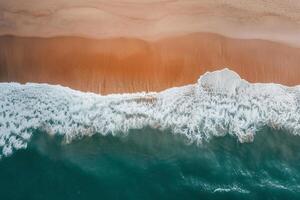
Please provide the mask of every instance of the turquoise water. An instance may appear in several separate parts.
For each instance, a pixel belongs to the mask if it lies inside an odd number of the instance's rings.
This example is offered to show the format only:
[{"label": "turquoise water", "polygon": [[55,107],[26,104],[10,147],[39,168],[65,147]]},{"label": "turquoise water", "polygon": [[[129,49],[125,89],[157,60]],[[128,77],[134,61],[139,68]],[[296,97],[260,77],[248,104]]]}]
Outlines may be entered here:
[{"label": "turquoise water", "polygon": [[60,86],[37,84],[0,83],[0,199],[32,200],[121,199],[257,199],[300,199],[300,86],[290,87],[273,84],[252,84],[242,79],[235,72],[225,69],[202,75],[196,84],[170,89],[157,93],[118,94],[105,96],[77,91]]},{"label": "turquoise water", "polygon": [[227,136],[213,139],[209,142],[200,145],[188,144],[185,138],[173,135],[167,131],[163,132],[152,129],[146,128],[141,130],[131,131],[128,135],[115,137],[98,135],[91,137],[85,137],[67,144],[60,137],[52,137],[42,132],[37,131],[26,149],[19,150],[9,157],[3,158],[0,162],[0,177],[1,199],[28,199],[32,200],[39,199],[65,199],[202,199],[300,199],[300,137],[266,128],[258,133],[252,143],[239,143],[235,137]]}]

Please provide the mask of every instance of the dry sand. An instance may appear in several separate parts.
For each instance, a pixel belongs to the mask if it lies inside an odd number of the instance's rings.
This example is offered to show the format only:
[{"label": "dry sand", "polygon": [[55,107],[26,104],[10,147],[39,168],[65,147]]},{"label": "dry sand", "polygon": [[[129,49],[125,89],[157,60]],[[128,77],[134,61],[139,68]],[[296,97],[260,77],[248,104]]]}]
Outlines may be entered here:
[{"label": "dry sand", "polygon": [[300,0],[248,0],[25,0],[0,0],[0,35],[9,34],[24,36],[51,37],[54,36],[81,36],[89,38],[130,37],[150,40],[188,34],[198,32],[211,32],[235,38],[260,39],[283,42],[295,45],[300,46]]}]

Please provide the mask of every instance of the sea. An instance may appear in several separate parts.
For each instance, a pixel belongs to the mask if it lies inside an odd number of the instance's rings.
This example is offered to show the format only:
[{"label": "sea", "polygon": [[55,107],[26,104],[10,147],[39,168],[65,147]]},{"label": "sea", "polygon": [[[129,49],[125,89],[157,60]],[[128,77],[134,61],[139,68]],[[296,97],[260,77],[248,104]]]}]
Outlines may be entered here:
[{"label": "sea", "polygon": [[225,69],[204,74],[195,84],[169,89],[161,92],[102,95],[77,91],[64,86],[32,83],[23,84],[15,83],[0,83],[0,200],[30,200],[123,199],[273,199],[300,199],[300,86],[291,87],[270,83],[250,83],[243,79],[235,72]]}]

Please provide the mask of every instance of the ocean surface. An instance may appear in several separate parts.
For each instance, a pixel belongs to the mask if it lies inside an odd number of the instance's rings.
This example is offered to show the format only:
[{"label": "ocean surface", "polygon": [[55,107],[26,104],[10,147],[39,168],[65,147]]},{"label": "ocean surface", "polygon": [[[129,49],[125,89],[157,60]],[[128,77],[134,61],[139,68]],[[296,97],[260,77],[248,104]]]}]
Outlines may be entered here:
[{"label": "ocean surface", "polygon": [[250,83],[242,79],[235,72],[226,69],[204,74],[196,84],[167,90],[159,93],[143,93],[102,96],[90,93],[84,93],[60,86],[37,84],[0,83],[0,199],[65,199],[226,199],[300,199],[300,87],[287,87],[275,84]]}]

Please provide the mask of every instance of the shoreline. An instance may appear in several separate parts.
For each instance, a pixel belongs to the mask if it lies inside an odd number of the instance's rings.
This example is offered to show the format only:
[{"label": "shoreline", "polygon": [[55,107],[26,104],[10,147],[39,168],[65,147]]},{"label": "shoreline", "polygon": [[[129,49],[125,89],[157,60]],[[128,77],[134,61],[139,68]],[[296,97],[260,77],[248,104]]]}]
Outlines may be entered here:
[{"label": "shoreline", "polygon": [[195,33],[176,37],[171,37],[151,42],[145,40],[130,38],[93,39],[74,37],[36,38],[32,37],[0,36],[0,82],[17,82],[24,83],[29,82],[57,84],[78,90],[104,94],[117,93],[128,93],[146,91],[161,91],[168,88],[186,85],[195,83],[201,75],[208,71],[215,71],[226,67],[237,72],[243,78],[250,82],[275,83],[291,86],[300,84],[300,48],[292,47],[285,44],[262,40],[250,39],[235,39],[211,33]]}]

